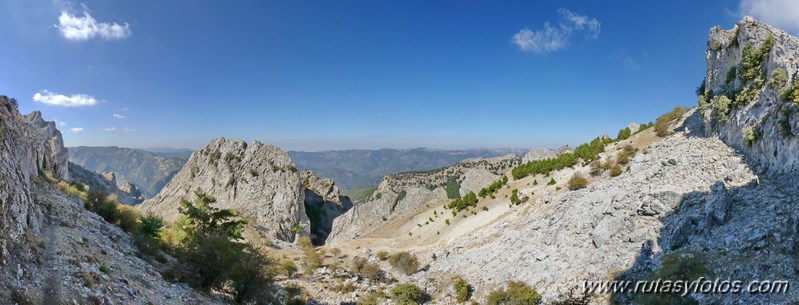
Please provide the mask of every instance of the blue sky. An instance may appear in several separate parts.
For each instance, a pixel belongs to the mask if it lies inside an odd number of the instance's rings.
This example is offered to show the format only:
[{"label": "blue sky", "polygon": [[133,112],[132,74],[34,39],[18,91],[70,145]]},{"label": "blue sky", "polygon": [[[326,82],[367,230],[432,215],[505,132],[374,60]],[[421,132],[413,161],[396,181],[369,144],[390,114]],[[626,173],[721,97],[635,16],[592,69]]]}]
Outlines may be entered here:
[{"label": "blue sky", "polygon": [[709,27],[719,24],[728,29],[746,13],[796,33],[799,6],[788,0],[670,1],[226,1],[91,1],[79,2],[0,0],[0,68],[0,93],[18,98],[22,113],[40,109],[46,119],[58,119],[67,145],[111,145],[131,147],[202,147],[215,136],[263,141],[290,150],[432,147],[437,148],[518,147],[576,145],[606,132],[613,135],[630,121],[647,122],[678,105],[695,105],[694,89],[705,75],[704,49]]}]

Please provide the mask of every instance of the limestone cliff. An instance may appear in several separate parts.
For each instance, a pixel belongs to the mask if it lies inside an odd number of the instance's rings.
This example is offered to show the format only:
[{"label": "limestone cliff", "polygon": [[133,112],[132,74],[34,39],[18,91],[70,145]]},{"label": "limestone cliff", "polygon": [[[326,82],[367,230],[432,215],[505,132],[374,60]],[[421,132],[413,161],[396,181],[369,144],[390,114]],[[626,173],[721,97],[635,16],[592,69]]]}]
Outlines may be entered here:
[{"label": "limestone cliff", "polygon": [[346,196],[341,195],[338,187],[332,179],[326,178],[320,178],[316,173],[309,171],[302,171],[301,176],[304,189],[304,204],[306,211],[311,223],[311,235],[312,241],[316,244],[324,244],[332,230],[334,219],[345,213],[353,206],[351,200]]},{"label": "limestone cliff", "polygon": [[707,70],[700,98],[700,107],[709,135],[717,134],[724,142],[758,162],[759,170],[797,182],[795,172],[799,169],[799,120],[797,104],[789,94],[794,90],[799,70],[799,40],[783,31],[746,17],[728,31],[716,26],[710,30],[706,53]]},{"label": "limestone cliff", "polygon": [[[180,214],[178,210],[181,197],[192,201],[194,197],[193,192],[198,189],[216,197],[218,207],[235,210],[260,232],[267,237],[292,242],[296,233],[308,234],[310,230],[310,222],[305,212],[304,203],[304,192],[299,173],[288,155],[279,149],[256,141],[249,145],[243,141],[215,138],[203,149],[194,153],[184,166],[158,194],[136,207],[146,213],[151,212],[161,216],[168,221],[176,220]],[[302,232],[295,232],[298,224]]]},{"label": "limestone cliff", "polygon": [[49,174],[52,178],[63,179],[68,175],[67,156],[60,133],[52,122],[44,122],[38,112],[25,116],[19,114],[4,95],[0,98],[0,224],[0,304],[215,304],[219,302],[184,287],[166,282],[152,266],[137,257],[137,250],[131,237],[116,226],[108,223],[99,216],[84,209],[83,203],[76,197],[70,198],[55,189],[44,177]]}]

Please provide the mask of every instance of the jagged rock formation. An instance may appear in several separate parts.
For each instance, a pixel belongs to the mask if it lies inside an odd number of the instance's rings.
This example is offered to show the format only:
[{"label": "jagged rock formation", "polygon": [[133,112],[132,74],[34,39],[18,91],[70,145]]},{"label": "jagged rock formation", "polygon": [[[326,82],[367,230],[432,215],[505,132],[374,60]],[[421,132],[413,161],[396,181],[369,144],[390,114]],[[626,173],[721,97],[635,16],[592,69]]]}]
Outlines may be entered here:
[{"label": "jagged rock formation", "polygon": [[105,173],[99,174],[89,171],[74,163],[68,161],[68,166],[70,174],[70,181],[82,183],[88,186],[90,190],[100,190],[109,194],[115,197],[119,203],[130,205],[138,204],[144,201],[141,191],[134,185],[127,181],[118,181],[114,173]]},{"label": "jagged rock formation", "polygon": [[436,170],[399,173],[386,176],[372,196],[369,202],[358,205],[334,221],[333,230],[328,240],[329,243],[342,242],[367,235],[385,222],[393,219],[412,215],[414,211],[426,205],[442,203],[449,200],[445,187],[452,179],[459,184],[459,193],[463,195],[469,192],[475,192],[495,180],[512,167],[519,164],[520,159],[514,155],[485,159],[468,159],[451,166]]},{"label": "jagged rock formation", "polygon": [[[729,31],[716,26],[710,31],[706,54],[707,70],[705,78],[705,91],[701,92],[707,104],[699,105],[709,134],[717,134],[727,144],[739,150],[747,156],[758,161],[759,169],[792,181],[799,186],[795,173],[799,168],[799,118],[797,114],[797,104],[784,95],[784,91],[791,91],[799,73],[799,39],[782,31],[747,17],[740,21]],[[742,76],[746,69],[742,63],[745,48],[749,45],[754,49],[762,47],[769,37],[773,37],[773,45],[758,68],[753,66],[750,71],[754,72],[755,79],[750,81],[751,75]],[[721,105],[711,102],[711,96],[731,95],[733,101],[731,105]],[[784,82],[777,81],[779,69],[783,70]]]},{"label": "jagged rock formation", "polygon": [[[194,197],[193,192],[198,189],[217,198],[217,206],[221,208],[234,209],[261,233],[266,237],[286,241],[294,241],[295,233],[308,234],[311,226],[304,207],[304,193],[300,176],[294,164],[286,153],[275,147],[255,141],[250,145],[242,141],[215,138],[203,149],[194,153],[184,166],[162,190],[159,194],[136,207],[146,213],[151,212],[161,216],[168,221],[176,220],[179,216],[179,204],[182,197],[192,201]],[[302,232],[292,231],[298,224]]]},{"label": "jagged rock formation", "polygon": [[[67,198],[41,177],[48,172],[57,178],[66,178],[68,172],[67,157],[60,134],[52,122],[42,123],[40,113],[21,116],[4,95],[0,97],[0,217],[3,224],[0,228],[0,299],[3,304],[172,304],[201,303],[213,304],[217,302],[182,286],[170,284],[163,280],[155,269],[137,257],[132,239],[120,229],[83,208],[83,203],[76,198]],[[42,155],[48,161],[42,167]]]},{"label": "jagged rock formation", "polygon": [[169,157],[138,149],[114,147],[70,147],[69,152],[69,161],[79,165],[84,168],[98,173],[113,172],[121,180],[128,181],[139,187],[146,198],[151,198],[161,190],[183,166],[187,159],[182,157]]},{"label": "jagged rock formation", "polygon": [[311,238],[314,243],[319,245],[323,244],[331,232],[334,219],[345,213],[353,206],[351,200],[346,196],[341,195],[338,187],[333,180],[328,178],[323,179],[313,172],[309,171],[302,171],[301,176],[304,189],[304,204],[306,212],[310,220],[311,230]]},{"label": "jagged rock formation", "polygon": [[533,161],[550,158],[556,157],[558,155],[554,151],[544,148],[534,148],[527,153],[522,159],[521,163],[527,163]]}]

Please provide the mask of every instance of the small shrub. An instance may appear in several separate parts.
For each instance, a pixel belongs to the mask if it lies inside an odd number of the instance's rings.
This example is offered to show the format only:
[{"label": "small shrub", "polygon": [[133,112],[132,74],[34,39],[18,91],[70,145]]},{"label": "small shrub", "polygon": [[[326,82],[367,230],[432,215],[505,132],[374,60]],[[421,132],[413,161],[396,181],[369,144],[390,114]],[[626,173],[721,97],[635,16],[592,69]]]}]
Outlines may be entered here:
[{"label": "small shrub", "polygon": [[390,294],[392,299],[399,305],[408,305],[423,304],[429,299],[429,295],[416,285],[408,283],[397,284],[397,285],[390,289]]},{"label": "small shrub", "polygon": [[389,258],[389,262],[392,267],[405,274],[410,275],[416,273],[419,269],[419,264],[418,260],[416,256],[407,252],[400,252],[395,254]]},{"label": "small shrub", "polygon": [[735,80],[737,74],[737,70],[735,66],[732,66],[728,71],[726,75],[726,78],[725,83],[729,84],[730,83]]},{"label": "small shrub", "polygon": [[311,274],[314,269],[321,267],[322,263],[322,256],[317,252],[312,243],[309,237],[303,236],[298,239],[297,243],[303,251],[304,254],[303,261],[304,274]]},{"label": "small shrub", "polygon": [[518,189],[513,189],[510,198],[511,203],[517,205],[521,204],[521,201],[518,196]]},{"label": "small shrub", "polygon": [[361,296],[356,300],[356,305],[377,305],[381,304],[386,297],[385,293],[374,291],[373,291]]},{"label": "small shrub", "polygon": [[487,305],[520,305],[524,304],[531,305],[538,304],[541,300],[541,295],[532,287],[523,282],[517,281],[509,281],[507,289],[499,289],[490,293],[487,300]]},{"label": "small shrub", "polygon": [[376,256],[379,260],[384,261],[389,258],[390,255],[389,254],[387,251],[380,251],[376,253]]},{"label": "small shrub", "polygon": [[665,114],[660,116],[656,121],[654,126],[656,134],[660,137],[664,137],[670,134],[670,127],[672,123],[682,117],[685,112],[685,109],[681,107],[676,107],[671,111]]},{"label": "small shrub", "polygon": [[617,158],[617,162],[620,164],[625,165],[629,162],[632,157],[634,157],[638,150],[631,145],[628,144],[624,146],[622,150],[619,154]]},{"label": "small shrub", "polygon": [[457,179],[453,177],[448,180],[445,189],[446,189],[447,197],[450,199],[455,199],[460,197],[460,190],[461,186]]},{"label": "small shrub", "polygon": [[623,172],[621,166],[620,166],[617,164],[616,164],[611,167],[610,172],[609,172],[611,177],[614,177],[618,176]]},{"label": "small shrub", "polygon": [[581,189],[586,187],[588,183],[588,180],[578,173],[574,173],[574,175],[568,180],[567,185],[569,190],[576,190]]},{"label": "small shrub", "polygon": [[742,130],[743,145],[750,146],[757,142],[760,136],[760,131],[758,127],[756,126],[751,125],[746,127]]},{"label": "small shrub", "polygon": [[550,178],[552,179],[547,183],[547,186],[551,185],[555,185],[557,183],[554,178]]},{"label": "small shrub", "polygon": [[294,276],[298,270],[298,269],[294,261],[286,259],[287,260],[282,260],[279,264],[280,271],[285,275],[290,278]]},{"label": "small shrub", "polygon": [[139,214],[132,208],[128,206],[122,205],[118,205],[113,217],[116,220],[115,223],[126,232],[131,233],[136,233],[138,228],[139,222]]},{"label": "small shrub", "polygon": [[103,264],[99,267],[99,271],[100,271],[106,274],[110,274],[111,273],[111,269],[107,266]]},{"label": "small shrub", "polygon": [[620,130],[615,141],[621,141],[627,139],[631,136],[631,131],[629,128],[625,128]]},{"label": "small shrub", "polygon": [[147,237],[155,239],[159,238],[161,232],[164,227],[164,222],[162,218],[154,214],[148,214],[140,218],[139,221],[138,234]]},{"label": "small shrub", "polygon": [[769,88],[775,90],[779,90],[783,88],[787,83],[787,72],[781,68],[776,68],[772,73],[768,83]]},{"label": "small shrub", "polygon": [[472,295],[472,287],[464,279],[459,277],[453,284],[453,288],[456,293],[456,301],[459,303],[464,303],[470,299]]},{"label": "small shrub", "polygon": [[256,177],[260,175],[259,174],[256,170],[252,169],[249,169],[249,172],[252,177]]}]

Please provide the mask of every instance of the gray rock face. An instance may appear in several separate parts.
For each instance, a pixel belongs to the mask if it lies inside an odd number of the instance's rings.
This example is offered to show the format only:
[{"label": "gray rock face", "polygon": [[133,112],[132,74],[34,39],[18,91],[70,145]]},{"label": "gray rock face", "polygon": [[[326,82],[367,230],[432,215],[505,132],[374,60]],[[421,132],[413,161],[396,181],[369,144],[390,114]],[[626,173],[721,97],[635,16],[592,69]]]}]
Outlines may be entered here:
[{"label": "gray rock face", "polygon": [[[40,226],[42,215],[35,207],[31,194],[33,179],[41,172],[50,172],[53,176],[61,178],[68,176],[66,153],[60,133],[52,122],[44,122],[38,112],[25,116],[20,115],[10,103],[6,96],[0,96],[0,163],[0,207],[2,211],[0,215],[0,235],[12,238],[17,238],[28,230],[37,230]],[[0,254],[7,255],[8,251],[4,246],[0,244]]]},{"label": "gray rock face", "polygon": [[[108,223],[97,215],[84,209],[82,202],[76,198],[67,198],[39,175],[49,173],[56,178],[67,178],[69,171],[60,133],[53,123],[42,123],[39,112],[22,117],[10,104],[5,96],[0,96],[0,183],[0,274],[0,299],[5,304],[210,304],[220,303],[184,287],[166,282],[152,266],[138,258],[132,238],[116,226]],[[112,276],[102,272],[101,265],[111,270]]]},{"label": "gray rock face", "polygon": [[635,122],[632,122],[627,125],[627,128],[629,128],[631,132],[631,134],[635,134],[636,132],[640,130],[640,124],[639,124]]},{"label": "gray rock face", "polygon": [[353,205],[349,198],[341,195],[338,187],[332,179],[323,179],[314,173],[309,171],[303,171],[300,176],[303,182],[304,192],[304,205],[311,224],[311,238],[314,243],[320,245],[324,243],[332,230],[334,219],[351,209]]},{"label": "gray rock face", "polygon": [[522,159],[522,163],[527,163],[531,161],[541,160],[542,159],[553,158],[557,156],[555,152],[549,149],[543,148],[534,148],[527,153]]},{"label": "gray rock face", "polygon": [[[740,72],[728,83],[727,74],[734,68],[741,72],[741,59],[745,46],[760,47],[770,35],[775,43],[763,62],[762,86],[752,89],[757,91],[752,100],[738,106],[730,106],[731,110],[726,119],[720,121],[715,118],[716,108],[712,105],[708,105],[702,114],[708,135],[717,135],[725,142],[759,163],[758,170],[795,182],[799,181],[795,174],[799,168],[799,120],[795,103],[781,99],[781,92],[785,87],[769,86],[773,72],[778,69],[786,70],[787,82],[786,86],[791,86],[799,70],[799,40],[783,31],[759,22],[748,16],[737,23],[733,29],[727,31],[715,26],[710,31],[706,54],[707,70],[705,77],[706,91],[717,95],[726,92],[744,89],[748,84],[741,84]],[[756,140],[752,143],[745,143],[744,134],[747,129],[753,130]],[[798,187],[799,183],[792,183]]]},{"label": "gray rock face", "polygon": [[194,199],[194,192],[197,188],[217,198],[217,207],[236,210],[239,214],[248,219],[254,219],[253,226],[267,237],[292,242],[296,236],[291,227],[298,223],[306,236],[310,231],[310,222],[304,209],[304,192],[300,176],[294,164],[286,153],[275,147],[255,141],[250,145],[242,141],[215,138],[203,149],[194,153],[184,166],[162,190],[159,194],[136,207],[144,212],[152,212],[169,221],[177,219],[179,215],[178,207],[181,198]]}]

